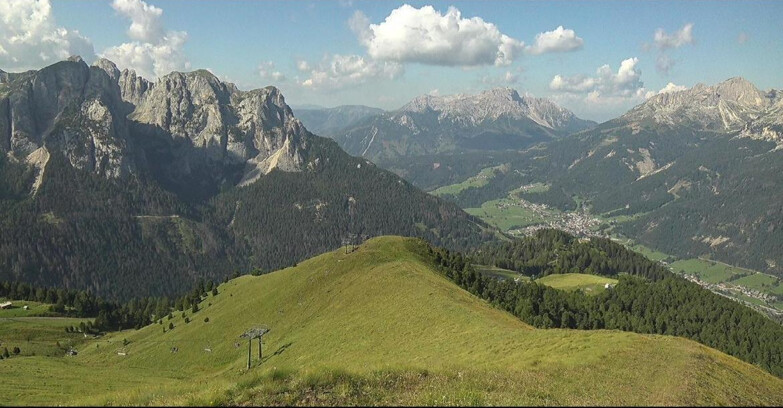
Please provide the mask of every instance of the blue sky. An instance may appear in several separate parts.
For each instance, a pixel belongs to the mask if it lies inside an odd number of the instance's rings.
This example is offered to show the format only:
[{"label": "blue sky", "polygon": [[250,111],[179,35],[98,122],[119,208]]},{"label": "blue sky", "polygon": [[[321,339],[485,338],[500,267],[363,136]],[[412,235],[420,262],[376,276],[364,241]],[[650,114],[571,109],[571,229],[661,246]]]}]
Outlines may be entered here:
[{"label": "blue sky", "polygon": [[[130,67],[152,78],[173,70],[207,69],[245,89],[270,85],[279,86],[291,105],[314,104],[325,106],[357,103],[394,110],[421,93],[472,93],[497,86],[512,87],[521,92],[552,99],[586,118],[602,121],[619,115],[655,92],[690,87],[700,82],[713,84],[734,76],[744,76],[763,90],[783,86],[783,31],[778,23],[783,15],[783,2],[763,1],[465,1],[436,2],[345,1],[173,1],[169,0],[53,1],[50,9],[24,0],[0,0],[0,38],[0,69],[10,71],[42,67],[68,52],[81,51],[87,60],[106,55],[122,68]],[[25,41],[23,45],[9,42],[14,33]],[[43,40],[48,32],[56,32],[57,41]],[[35,24],[25,23],[25,13],[33,13]],[[428,43],[410,33],[432,37]],[[542,42],[536,46],[536,36],[541,34]]]}]

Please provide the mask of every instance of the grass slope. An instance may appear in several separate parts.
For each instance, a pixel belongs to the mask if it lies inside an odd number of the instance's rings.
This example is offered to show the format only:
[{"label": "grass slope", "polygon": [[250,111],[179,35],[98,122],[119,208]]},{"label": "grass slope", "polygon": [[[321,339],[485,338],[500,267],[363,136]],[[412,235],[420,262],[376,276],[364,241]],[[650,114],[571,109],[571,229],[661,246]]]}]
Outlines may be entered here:
[{"label": "grass slope", "polygon": [[[783,405],[783,381],[757,368],[694,342],[678,338],[608,331],[536,330],[458,288],[433,270],[422,241],[396,237],[372,239],[350,254],[340,250],[318,256],[293,267],[258,277],[244,276],[219,286],[219,295],[206,298],[197,313],[186,312],[191,323],[185,323],[181,314],[136,331],[117,333],[85,345],[77,357],[56,359],[37,357],[15,358],[2,361],[4,377],[14,379],[0,384],[0,404],[302,404],[600,404],[752,404]],[[267,324],[272,330],[264,339],[265,357],[259,366],[254,343],[254,368],[246,372],[247,343],[237,338],[245,329],[259,324]],[[170,322],[176,328],[163,332]]]},{"label": "grass slope", "polygon": [[558,289],[570,291],[580,289],[589,294],[596,294],[605,290],[605,284],[617,284],[618,280],[597,275],[573,273],[559,274],[548,275],[535,280],[536,282],[542,284]]}]

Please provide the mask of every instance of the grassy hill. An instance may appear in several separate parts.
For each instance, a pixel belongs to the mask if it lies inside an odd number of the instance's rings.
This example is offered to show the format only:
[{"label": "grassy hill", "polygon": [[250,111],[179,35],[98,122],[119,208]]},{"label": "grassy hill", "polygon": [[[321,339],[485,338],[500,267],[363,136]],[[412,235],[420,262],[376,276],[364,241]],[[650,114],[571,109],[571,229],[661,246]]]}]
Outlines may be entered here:
[{"label": "grassy hill", "polygon": [[617,280],[596,275],[573,273],[559,274],[548,275],[535,280],[536,282],[542,284],[558,289],[565,290],[575,290],[580,289],[589,294],[596,294],[602,292],[605,288],[605,284],[618,284]]},{"label": "grassy hill", "polygon": [[[349,255],[340,249],[302,262],[297,266],[258,277],[244,276],[220,285],[218,295],[206,297],[197,313],[175,312],[173,319],[138,330],[115,333],[83,345],[77,356],[58,358],[35,356],[2,360],[4,382],[0,383],[0,405],[33,404],[401,404],[558,404],[562,405],[675,404],[783,405],[783,381],[758,368],[697,343],[680,338],[611,331],[537,330],[469,294],[435,272],[421,240],[383,236],[369,241]],[[247,342],[237,337],[247,329],[263,323],[272,329],[264,340],[264,360],[259,364],[255,342],[252,370],[246,372]]]}]

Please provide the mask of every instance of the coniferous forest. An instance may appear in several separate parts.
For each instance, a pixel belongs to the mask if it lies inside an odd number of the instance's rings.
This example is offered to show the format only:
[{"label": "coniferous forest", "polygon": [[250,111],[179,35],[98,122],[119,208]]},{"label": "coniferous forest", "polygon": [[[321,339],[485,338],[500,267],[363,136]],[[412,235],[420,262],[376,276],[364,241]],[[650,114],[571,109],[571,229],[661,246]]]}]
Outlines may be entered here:
[{"label": "coniferous forest", "polygon": [[[649,334],[661,334],[685,337],[757,365],[778,376],[783,376],[783,326],[736,302],[703,289],[699,286],[673,274],[662,266],[610,240],[593,238],[588,241],[581,240],[557,230],[541,230],[531,237],[507,243],[487,245],[467,256],[441,248],[431,248],[430,253],[444,275],[465,289],[538,328],[613,329]],[[569,292],[555,289],[538,283],[495,278],[476,272],[473,262],[511,269],[534,278],[551,274],[576,272],[619,278],[619,283],[614,287],[596,295],[588,295],[580,291]]]},{"label": "coniferous forest", "polygon": [[483,222],[461,211],[457,206],[422,192],[388,171],[380,169],[364,159],[354,158],[341,151],[332,140],[314,137],[312,150],[320,165],[303,172],[289,173],[276,170],[250,186],[225,188],[222,192],[207,199],[188,199],[192,194],[170,191],[160,186],[152,175],[144,174],[119,182],[73,168],[63,156],[53,153],[46,168],[46,176],[34,196],[30,191],[35,175],[27,166],[0,158],[0,279],[89,291],[110,299],[121,300],[151,296],[176,296],[190,289],[199,278],[218,281],[237,272],[245,273],[251,270],[272,271],[340,246],[349,233],[358,239],[381,235],[418,236],[453,249],[466,250],[493,236]]}]

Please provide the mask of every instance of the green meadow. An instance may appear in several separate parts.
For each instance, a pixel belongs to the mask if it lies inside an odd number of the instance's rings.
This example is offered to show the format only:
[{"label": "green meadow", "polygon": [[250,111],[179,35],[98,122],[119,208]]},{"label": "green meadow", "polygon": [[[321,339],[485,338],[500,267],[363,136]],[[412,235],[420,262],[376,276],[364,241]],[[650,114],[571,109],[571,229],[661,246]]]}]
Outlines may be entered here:
[{"label": "green meadow", "polygon": [[581,290],[588,294],[597,294],[604,291],[606,284],[617,284],[617,280],[601,276],[589,274],[569,273],[567,274],[557,274],[549,275],[536,279],[535,282],[549,286],[557,289],[569,291]]},{"label": "green meadow", "polygon": [[530,278],[519,273],[515,271],[501,268],[495,266],[483,265],[472,265],[480,273],[500,278],[509,279],[516,279],[529,282]]},{"label": "green meadow", "polygon": [[[240,277],[218,286],[218,295],[205,297],[198,312],[174,312],[173,317],[137,330],[115,333],[80,344],[78,356],[64,357],[24,356],[1,360],[4,381],[0,383],[0,405],[347,405],[782,405],[783,381],[759,368],[689,340],[668,336],[645,335],[616,331],[543,330],[533,328],[459,288],[435,271],[422,240],[396,237],[373,238],[349,254],[340,249],[266,275]],[[264,337],[264,356],[258,359],[257,341],[253,343],[251,370],[247,370],[247,341],[238,337],[246,330],[264,324],[272,330]]]},{"label": "green meadow", "polygon": [[[5,309],[0,309],[0,319],[4,318],[23,317],[42,316],[53,315],[53,313],[49,311],[50,305],[32,301],[20,301],[12,300],[12,307]],[[0,303],[4,303],[10,299],[0,298]],[[27,305],[27,309],[23,308]]]},{"label": "green meadow", "polygon": [[501,171],[503,165],[491,167],[482,169],[478,174],[469,178],[462,182],[446,186],[440,187],[429,193],[437,196],[452,195],[457,195],[468,188],[475,187],[482,187],[488,184],[489,180],[495,177],[495,171]]},{"label": "green meadow", "polygon": [[688,259],[673,262],[670,266],[674,271],[698,276],[700,280],[711,283],[720,283],[730,281],[746,275],[754,274],[756,272],[746,269],[732,266],[718,262],[701,259]]},{"label": "green meadow", "polygon": [[470,214],[479,217],[486,222],[504,231],[547,222],[548,218],[537,214],[533,211],[520,205],[518,199],[504,198],[502,199],[488,201],[483,203],[480,208],[469,208],[463,209]]}]

